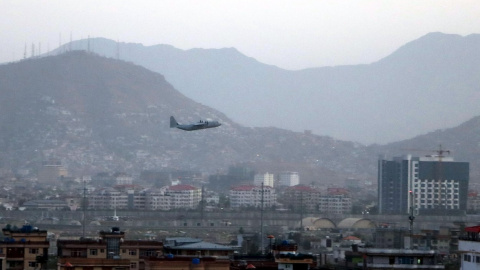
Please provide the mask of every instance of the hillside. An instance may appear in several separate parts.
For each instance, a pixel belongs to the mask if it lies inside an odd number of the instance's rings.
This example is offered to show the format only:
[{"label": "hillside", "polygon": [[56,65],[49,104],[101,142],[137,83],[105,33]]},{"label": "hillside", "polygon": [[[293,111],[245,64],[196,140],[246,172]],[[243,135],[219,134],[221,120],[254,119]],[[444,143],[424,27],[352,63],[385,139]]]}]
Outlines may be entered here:
[{"label": "hillside", "polygon": [[[318,182],[323,184],[337,182],[353,175],[364,178],[370,178],[375,168],[376,161],[357,157],[369,155],[362,146],[351,142],[339,141],[332,138],[293,132],[276,128],[252,128],[240,126],[229,119],[222,113],[193,101],[179,93],[161,75],[130,63],[102,57],[82,51],[73,51],[61,55],[27,60],[0,66],[0,167],[6,169],[36,169],[43,161],[57,157],[74,174],[94,173],[105,171],[119,171],[136,174],[144,170],[162,170],[166,169],[191,170],[208,173],[225,171],[229,166],[239,163],[249,163],[261,170],[300,170],[304,183]],[[191,122],[207,118],[218,120],[223,124],[220,128],[190,132],[169,128],[169,116],[174,114],[179,122]]]},{"label": "hillside", "polygon": [[457,161],[465,161],[470,162],[470,177],[471,181],[480,185],[480,116],[477,116],[455,127],[447,129],[441,129],[406,140],[397,142],[382,146],[372,146],[369,151],[385,154],[388,157],[397,156],[405,154],[410,154],[418,156],[427,155],[435,155],[441,144],[444,150],[451,151],[447,155],[453,157]]},{"label": "hillside", "polygon": [[312,130],[315,134],[326,135],[339,139],[360,142],[365,144],[393,142],[406,139],[441,128],[452,127],[480,114],[479,98],[480,72],[480,35],[462,36],[432,33],[404,45],[387,57],[373,64],[316,68],[294,71],[285,70],[259,62],[242,54],[233,48],[180,50],[168,45],[161,45],[146,47],[140,44],[120,43],[102,38],[76,41],[59,48],[56,52],[88,48],[101,55],[123,59],[163,74],[174,87],[189,98],[221,111],[237,122],[247,126],[276,127],[297,131]]},{"label": "hillside", "polygon": [[[28,60],[0,66],[0,169],[12,170],[25,169],[35,170],[42,162],[52,157],[60,159],[74,175],[107,171],[119,171],[136,174],[144,170],[191,170],[208,173],[225,172],[230,165],[246,163],[261,171],[277,172],[286,170],[299,171],[303,184],[339,185],[347,177],[376,182],[377,159],[379,155],[390,157],[406,154],[420,155],[433,154],[440,144],[457,160],[471,162],[471,182],[480,182],[480,117],[475,117],[453,128],[433,131],[410,139],[384,145],[365,146],[360,144],[312,134],[295,132],[277,128],[252,128],[239,125],[227,118],[223,113],[198,103],[182,95],[167,82],[163,76],[136,65],[79,51],[75,51],[60,55]],[[207,118],[219,120],[223,125],[219,128],[190,132],[169,128],[169,115],[175,115],[180,122],[189,122]]]}]

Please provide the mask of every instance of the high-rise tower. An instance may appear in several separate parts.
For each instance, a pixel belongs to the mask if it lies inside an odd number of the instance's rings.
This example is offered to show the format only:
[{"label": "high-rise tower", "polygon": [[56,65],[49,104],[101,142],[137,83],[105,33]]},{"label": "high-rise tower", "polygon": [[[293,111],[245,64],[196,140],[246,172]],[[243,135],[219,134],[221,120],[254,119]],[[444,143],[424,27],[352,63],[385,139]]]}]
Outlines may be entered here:
[{"label": "high-rise tower", "polygon": [[418,215],[455,215],[464,214],[466,210],[466,206],[469,178],[469,162],[456,162],[450,157],[442,157],[441,159],[435,156],[419,157],[413,157],[409,155],[402,157],[397,157],[392,160],[379,159],[378,168],[378,205],[380,214],[408,214],[411,206]]}]

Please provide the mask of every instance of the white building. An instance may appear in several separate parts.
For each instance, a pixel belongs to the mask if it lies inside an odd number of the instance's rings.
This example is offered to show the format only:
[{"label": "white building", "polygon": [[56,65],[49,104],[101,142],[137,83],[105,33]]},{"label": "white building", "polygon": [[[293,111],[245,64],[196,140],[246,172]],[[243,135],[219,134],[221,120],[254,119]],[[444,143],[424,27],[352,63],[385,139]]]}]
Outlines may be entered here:
[{"label": "white building", "polygon": [[133,183],[133,177],[130,176],[124,173],[118,173],[114,175],[115,179],[116,185],[132,185]]},{"label": "white building", "polygon": [[171,208],[193,209],[197,208],[202,198],[202,189],[194,187],[190,185],[176,185],[168,187],[167,192],[166,192],[171,198],[170,203],[171,201]]},{"label": "white building", "polygon": [[88,208],[95,209],[126,209],[128,206],[128,193],[120,191],[111,188],[109,189],[105,189],[95,194],[88,195]]},{"label": "white building", "polygon": [[[245,207],[252,206],[257,207],[261,207],[262,203],[262,186],[255,186],[247,185],[245,186],[239,186],[231,189],[229,193],[230,200],[230,204],[232,208]],[[269,186],[263,186],[263,208],[275,206],[276,202],[276,198],[275,189]]]},{"label": "white building", "polygon": [[328,194],[330,195],[326,195],[320,196],[319,201],[319,210],[321,213],[328,214],[349,214],[351,211],[352,206],[351,199],[348,195],[342,194]]},{"label": "white building", "polygon": [[89,209],[134,209],[157,210],[168,210],[177,208],[188,209],[192,209],[197,208],[201,200],[202,194],[201,189],[188,185],[177,185],[156,189],[151,189],[138,192],[131,189],[129,190],[117,190],[112,188],[102,190],[95,194],[88,195]]},{"label": "white building", "polygon": [[263,182],[264,187],[265,186],[274,187],[274,175],[267,172],[268,173],[260,174],[255,174],[254,179],[254,185],[257,186],[261,186]]},{"label": "white building", "polygon": [[166,189],[167,191],[167,187],[164,187],[166,188],[145,191],[146,203],[146,209],[149,210],[168,210],[172,209],[172,204],[171,202],[173,197],[167,194]]},{"label": "white building", "polygon": [[290,186],[288,187],[299,185],[299,176],[298,172],[281,172],[279,175],[279,183],[278,181],[279,186]]},{"label": "white building", "polygon": [[460,256],[461,265],[460,270],[476,270],[480,269],[480,235],[479,237],[480,230],[480,226],[475,226],[471,227],[465,227],[466,236],[460,239],[458,249]]}]

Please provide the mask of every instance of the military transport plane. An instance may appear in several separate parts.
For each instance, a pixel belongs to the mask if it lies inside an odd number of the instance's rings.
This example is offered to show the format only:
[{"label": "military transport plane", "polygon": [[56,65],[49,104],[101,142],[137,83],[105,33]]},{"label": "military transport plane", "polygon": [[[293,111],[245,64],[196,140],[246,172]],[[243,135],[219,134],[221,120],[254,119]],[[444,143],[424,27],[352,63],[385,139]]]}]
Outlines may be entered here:
[{"label": "military transport plane", "polygon": [[218,121],[204,121],[200,120],[199,122],[192,124],[179,124],[172,115],[170,118],[170,128],[176,128],[181,129],[187,131],[192,131],[197,130],[217,127],[221,125]]}]

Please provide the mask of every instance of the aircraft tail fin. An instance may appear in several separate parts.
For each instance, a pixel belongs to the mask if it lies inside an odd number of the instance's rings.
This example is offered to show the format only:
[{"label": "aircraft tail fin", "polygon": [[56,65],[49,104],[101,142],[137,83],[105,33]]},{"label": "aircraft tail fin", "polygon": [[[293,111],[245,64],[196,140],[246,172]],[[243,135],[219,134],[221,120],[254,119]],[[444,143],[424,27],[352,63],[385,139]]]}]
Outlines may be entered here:
[{"label": "aircraft tail fin", "polygon": [[172,115],[170,118],[170,128],[173,128],[178,126],[178,123]]}]

